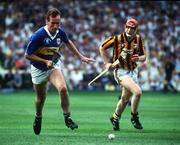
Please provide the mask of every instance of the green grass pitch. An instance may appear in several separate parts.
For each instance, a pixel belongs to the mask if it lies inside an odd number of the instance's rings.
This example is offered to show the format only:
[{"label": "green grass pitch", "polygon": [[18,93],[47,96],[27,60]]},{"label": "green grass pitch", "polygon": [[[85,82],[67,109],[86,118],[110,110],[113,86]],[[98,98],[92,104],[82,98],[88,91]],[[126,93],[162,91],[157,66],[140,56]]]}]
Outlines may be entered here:
[{"label": "green grass pitch", "polygon": [[[28,92],[4,93],[0,93],[0,145],[117,145],[180,145],[180,95],[171,93],[164,94],[159,92],[143,92],[139,109],[140,119],[143,125],[144,129],[141,131],[134,129],[130,121],[130,107],[127,107],[122,116],[121,122],[120,124],[121,130],[117,132],[113,131],[109,119],[114,111],[118,98],[118,92],[113,92],[87,91],[89,92],[79,91],[70,92],[70,97],[72,118],[78,123],[79,127],[77,130],[70,130],[65,126],[61,109],[59,103],[59,99],[56,92],[49,92],[45,104],[43,112],[43,121],[41,134],[38,136],[34,135],[32,128],[32,124],[34,119],[34,99],[35,93],[30,91]],[[108,140],[107,135],[113,132],[116,136],[114,140]]]}]

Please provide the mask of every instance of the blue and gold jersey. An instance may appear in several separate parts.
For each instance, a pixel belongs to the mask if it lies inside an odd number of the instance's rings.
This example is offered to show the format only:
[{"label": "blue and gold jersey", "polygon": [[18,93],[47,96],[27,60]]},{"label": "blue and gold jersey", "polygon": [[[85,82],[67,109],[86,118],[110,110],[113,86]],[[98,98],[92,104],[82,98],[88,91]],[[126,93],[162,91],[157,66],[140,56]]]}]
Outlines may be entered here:
[{"label": "blue and gold jersey", "polygon": [[[37,30],[31,37],[29,42],[27,46],[26,53],[30,55],[33,54],[34,54],[41,58],[49,60],[53,60],[52,59],[54,52],[58,52],[60,49],[61,44],[64,42],[64,43],[68,43],[69,41],[69,40],[65,32],[60,28],[59,29],[54,36],[51,35],[46,26],[44,26]],[[48,69],[46,65],[35,61],[31,61],[31,64],[35,67],[42,70],[46,70]]]}]

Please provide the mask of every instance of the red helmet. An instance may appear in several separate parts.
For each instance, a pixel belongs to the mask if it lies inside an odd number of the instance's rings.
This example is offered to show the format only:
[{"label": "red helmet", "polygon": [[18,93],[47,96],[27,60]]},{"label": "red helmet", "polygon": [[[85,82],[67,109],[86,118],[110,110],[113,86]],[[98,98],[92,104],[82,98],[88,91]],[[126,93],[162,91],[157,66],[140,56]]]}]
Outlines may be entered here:
[{"label": "red helmet", "polygon": [[132,18],[131,18],[127,20],[126,25],[126,26],[133,27],[137,27],[138,25],[138,21]]}]

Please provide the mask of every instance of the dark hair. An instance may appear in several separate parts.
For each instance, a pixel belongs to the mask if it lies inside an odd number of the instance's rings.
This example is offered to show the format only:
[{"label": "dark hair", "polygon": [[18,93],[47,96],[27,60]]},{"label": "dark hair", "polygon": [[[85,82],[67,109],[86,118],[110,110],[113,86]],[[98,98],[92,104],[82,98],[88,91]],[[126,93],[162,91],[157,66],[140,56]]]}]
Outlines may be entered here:
[{"label": "dark hair", "polygon": [[46,15],[46,18],[49,22],[50,18],[51,17],[55,17],[62,14],[60,12],[57,8],[52,8],[50,9],[49,9]]}]

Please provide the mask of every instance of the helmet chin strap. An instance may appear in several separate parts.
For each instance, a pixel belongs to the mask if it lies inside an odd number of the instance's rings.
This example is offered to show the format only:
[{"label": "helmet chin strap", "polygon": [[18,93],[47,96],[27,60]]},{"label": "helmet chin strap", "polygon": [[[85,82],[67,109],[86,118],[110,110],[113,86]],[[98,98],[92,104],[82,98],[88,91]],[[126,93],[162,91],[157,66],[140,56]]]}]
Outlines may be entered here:
[{"label": "helmet chin strap", "polygon": [[132,36],[126,33],[127,38],[128,37],[130,37]]},{"label": "helmet chin strap", "polygon": [[128,37],[132,37],[136,34],[135,33],[131,35],[126,33],[126,36]]}]

